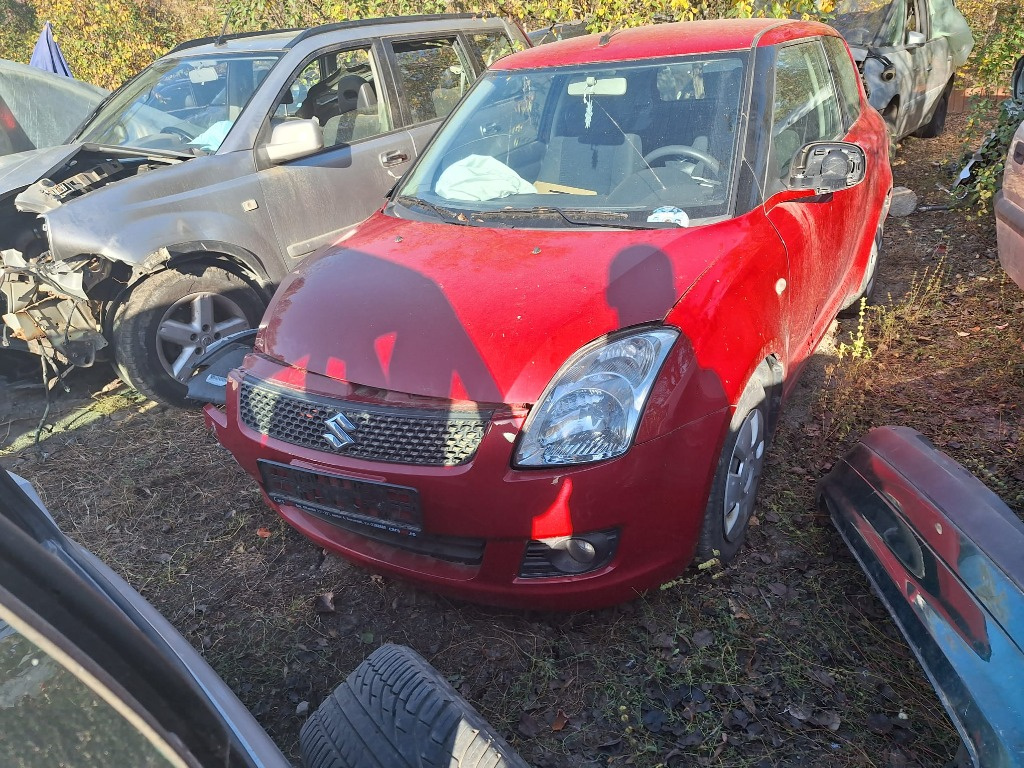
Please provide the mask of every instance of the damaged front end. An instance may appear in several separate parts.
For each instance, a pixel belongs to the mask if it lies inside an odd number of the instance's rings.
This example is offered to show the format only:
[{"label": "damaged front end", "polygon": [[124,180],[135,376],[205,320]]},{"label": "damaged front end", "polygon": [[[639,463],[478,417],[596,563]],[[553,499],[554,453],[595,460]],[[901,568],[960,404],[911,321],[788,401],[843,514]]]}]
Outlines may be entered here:
[{"label": "damaged front end", "polygon": [[[72,215],[64,226],[60,216],[69,205],[104,186],[182,160],[174,157],[134,156],[89,145],[57,148],[62,153],[45,152],[0,167],[0,305],[4,322],[2,343],[40,355],[61,367],[90,367],[109,345],[104,332],[108,308],[132,281],[135,267],[100,253],[97,245],[80,236],[83,220]],[[29,183],[33,158],[37,160],[36,168],[49,168],[44,178]],[[106,217],[116,217],[117,211],[105,211]]]}]

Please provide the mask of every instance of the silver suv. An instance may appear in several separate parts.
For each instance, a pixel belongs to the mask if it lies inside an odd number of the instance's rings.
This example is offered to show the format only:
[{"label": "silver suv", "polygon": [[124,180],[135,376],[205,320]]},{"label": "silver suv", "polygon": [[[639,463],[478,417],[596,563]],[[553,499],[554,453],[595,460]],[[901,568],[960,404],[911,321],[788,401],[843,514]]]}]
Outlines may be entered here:
[{"label": "silver suv", "polygon": [[472,83],[494,59],[528,43],[522,31],[499,18],[465,14],[344,22],[311,29],[234,35],[187,42],[152,64],[104,101],[68,145],[14,155],[0,161],[0,232],[3,341],[40,354],[53,372],[109,358],[124,380],[155,400],[181,404],[192,365],[216,339],[257,324],[274,285],[302,259],[369,215]]}]

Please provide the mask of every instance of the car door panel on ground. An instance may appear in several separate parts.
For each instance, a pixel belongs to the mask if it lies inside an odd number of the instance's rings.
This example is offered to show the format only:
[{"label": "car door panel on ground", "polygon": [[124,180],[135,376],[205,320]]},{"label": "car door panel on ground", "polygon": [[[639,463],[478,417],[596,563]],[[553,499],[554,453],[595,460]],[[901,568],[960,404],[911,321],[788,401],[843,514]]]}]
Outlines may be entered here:
[{"label": "car door panel on ground", "polygon": [[[791,354],[801,357],[808,354],[840,307],[846,291],[843,278],[848,273],[856,251],[856,232],[862,224],[852,212],[867,209],[867,185],[859,185],[832,194],[794,199],[785,192],[765,203],[768,216],[786,245],[789,255],[790,276],[788,289],[791,306]],[[808,142],[842,140],[845,136],[844,118],[823,49],[816,40],[780,47],[776,61],[775,101],[772,134],[773,145],[769,173],[781,178],[787,177],[794,154]]]}]

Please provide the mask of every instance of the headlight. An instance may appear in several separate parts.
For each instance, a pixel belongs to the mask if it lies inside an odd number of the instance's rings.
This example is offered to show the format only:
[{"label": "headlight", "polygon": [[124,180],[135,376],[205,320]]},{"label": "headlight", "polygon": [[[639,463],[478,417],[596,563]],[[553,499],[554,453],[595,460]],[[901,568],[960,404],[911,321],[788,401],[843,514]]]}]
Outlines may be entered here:
[{"label": "headlight", "polygon": [[655,378],[678,335],[675,329],[660,328],[633,332],[628,335],[601,339],[586,346],[566,362],[555,376],[526,420],[514,458],[514,464],[521,467],[578,464],[608,459],[624,454],[630,447]]}]

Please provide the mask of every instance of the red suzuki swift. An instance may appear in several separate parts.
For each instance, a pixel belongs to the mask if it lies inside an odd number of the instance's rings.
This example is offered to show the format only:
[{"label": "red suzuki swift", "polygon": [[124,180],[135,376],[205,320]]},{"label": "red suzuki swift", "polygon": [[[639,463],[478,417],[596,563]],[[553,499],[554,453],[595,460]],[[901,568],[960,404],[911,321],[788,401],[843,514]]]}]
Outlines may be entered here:
[{"label": "red suzuki swift", "polygon": [[[277,291],[251,353],[228,377],[225,411],[206,409],[211,427],[289,523],[317,543],[356,562],[453,595],[489,603],[548,609],[583,609],[623,601],[678,574],[695,556],[732,558],[743,540],[772,431],[787,391],[837,313],[870,293],[892,181],[884,122],[867,104],[846,45],[828,26],[793,21],[743,20],[664,25],[572,39],[519,53],[498,61],[459,105],[382,210],[302,265]],[[411,104],[445,97],[443,84],[422,80]]]}]

